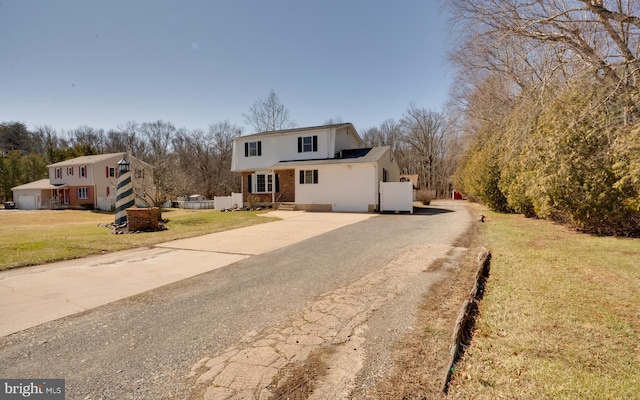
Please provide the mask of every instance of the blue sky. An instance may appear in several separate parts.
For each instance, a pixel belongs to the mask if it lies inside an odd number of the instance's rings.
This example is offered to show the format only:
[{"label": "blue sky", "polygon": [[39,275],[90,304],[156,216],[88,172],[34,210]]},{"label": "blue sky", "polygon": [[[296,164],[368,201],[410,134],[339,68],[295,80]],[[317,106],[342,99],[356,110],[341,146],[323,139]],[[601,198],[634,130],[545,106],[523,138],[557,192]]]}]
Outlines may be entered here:
[{"label": "blue sky", "polygon": [[96,128],[111,129],[128,122],[169,121],[180,127],[206,129],[209,124],[226,120],[246,128],[245,133],[253,133],[242,117],[258,98],[265,98],[273,88],[299,127],[318,125],[331,118],[353,123],[360,132],[390,118],[400,119],[410,103],[437,111],[443,108],[453,78],[444,58],[447,45],[446,16],[441,15],[438,0],[314,0],[256,0],[212,1],[118,0],[102,1],[80,0],[0,0],[0,122],[21,121],[31,128],[47,124],[60,131],[86,125]]}]

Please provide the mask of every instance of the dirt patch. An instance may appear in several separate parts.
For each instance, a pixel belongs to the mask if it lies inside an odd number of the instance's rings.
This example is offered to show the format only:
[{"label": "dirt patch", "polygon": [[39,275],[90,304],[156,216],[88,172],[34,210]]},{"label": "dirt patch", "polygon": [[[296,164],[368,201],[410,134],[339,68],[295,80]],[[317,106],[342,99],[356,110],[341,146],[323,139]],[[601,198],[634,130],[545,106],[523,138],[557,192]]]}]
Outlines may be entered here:
[{"label": "dirt patch", "polygon": [[331,355],[335,353],[335,349],[331,346],[326,346],[315,350],[311,352],[305,362],[289,366],[278,372],[272,383],[271,388],[273,398],[278,399],[303,400],[308,398],[313,392],[317,385],[318,380],[325,376],[329,368],[327,360]]}]

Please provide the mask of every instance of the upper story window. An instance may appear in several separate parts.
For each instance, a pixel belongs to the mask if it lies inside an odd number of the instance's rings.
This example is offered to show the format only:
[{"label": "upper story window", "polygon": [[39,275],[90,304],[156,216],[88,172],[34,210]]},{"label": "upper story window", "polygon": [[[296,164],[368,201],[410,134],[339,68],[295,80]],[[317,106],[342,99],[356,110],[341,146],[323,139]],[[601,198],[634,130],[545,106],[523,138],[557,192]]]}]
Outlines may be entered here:
[{"label": "upper story window", "polygon": [[109,178],[115,178],[116,176],[116,169],[115,167],[111,167],[107,166],[106,169],[106,177]]},{"label": "upper story window", "polygon": [[73,174],[74,168],[72,167],[67,167],[67,176],[73,176]]},{"label": "upper story window", "polygon": [[62,177],[62,168],[55,168],[55,179],[61,179]]},{"label": "upper story window", "polygon": [[134,177],[137,178],[141,179],[145,177],[144,169],[135,169],[134,173]]},{"label": "upper story window", "polygon": [[245,157],[260,156],[261,156],[262,151],[261,141],[256,141],[252,142],[246,142],[245,145]]},{"label": "upper story window", "polygon": [[316,134],[311,136],[298,137],[298,153],[305,152],[316,152],[318,149],[318,138]]},{"label": "upper story window", "polygon": [[80,166],[79,169],[79,175],[82,179],[83,178],[87,177],[87,167],[85,166]]}]

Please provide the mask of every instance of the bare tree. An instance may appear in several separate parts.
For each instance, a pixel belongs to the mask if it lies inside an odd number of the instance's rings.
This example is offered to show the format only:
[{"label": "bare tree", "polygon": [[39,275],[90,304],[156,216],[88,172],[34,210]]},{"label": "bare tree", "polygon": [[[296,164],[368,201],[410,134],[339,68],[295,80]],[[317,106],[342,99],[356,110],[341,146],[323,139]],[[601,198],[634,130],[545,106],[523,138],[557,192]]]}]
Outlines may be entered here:
[{"label": "bare tree", "polygon": [[335,117],[337,118],[330,118],[324,122],[324,125],[331,125],[344,123],[344,120],[339,116]]},{"label": "bare tree", "polygon": [[288,109],[282,105],[275,91],[271,91],[266,99],[259,98],[250,109],[248,114],[243,113],[244,121],[255,129],[256,132],[273,131],[295,127],[295,121],[290,117]]},{"label": "bare tree", "polygon": [[[640,4],[632,0],[601,1],[587,0],[554,0],[525,2],[517,0],[454,0],[446,2],[463,34],[460,56],[468,63],[472,61],[467,50],[471,50],[476,56],[481,55],[481,63],[476,65],[493,72],[500,72],[522,85],[530,78],[542,79],[550,71],[573,72],[577,66],[594,71],[594,75],[609,81],[622,88],[637,86],[640,71],[638,57],[640,50]],[[519,68],[528,70],[525,76]]]},{"label": "bare tree", "polygon": [[438,196],[444,195],[448,192],[449,182],[449,177],[443,175],[444,166],[447,156],[447,135],[449,131],[449,122],[444,114],[417,107],[415,104],[411,104],[403,117],[401,121],[404,132],[403,141],[411,146],[412,155],[407,162],[413,165],[413,170],[420,175],[421,187],[435,191]]},{"label": "bare tree", "polygon": [[67,135],[73,147],[91,149],[89,153],[99,154],[104,153],[105,147],[105,139],[104,130],[100,129],[95,129],[88,126],[82,126],[75,129],[68,131]]},{"label": "bare tree", "polygon": [[133,121],[129,121],[126,125],[107,131],[105,141],[106,151],[111,153],[128,151],[135,156],[141,159],[147,159],[149,155],[148,152],[148,146],[140,131],[139,132],[140,125]]},{"label": "bare tree", "polygon": [[180,131],[172,144],[179,159],[180,168],[184,173],[184,180],[182,180],[182,190],[187,190],[193,193],[200,193],[210,198],[219,195],[227,195],[231,192],[239,190],[239,177],[230,171],[233,148],[233,140],[241,134],[241,129],[227,121],[223,121],[209,126],[208,131],[197,130],[189,131]]},{"label": "bare tree", "polygon": [[176,127],[170,122],[165,122],[160,120],[155,122],[148,122],[142,123],[139,127],[139,131],[145,139],[149,150],[144,161],[149,163],[153,168],[154,172],[153,176],[154,184],[154,205],[162,209],[162,204],[170,197],[175,187],[181,179],[177,165],[177,158],[172,148],[172,142],[177,133]]}]

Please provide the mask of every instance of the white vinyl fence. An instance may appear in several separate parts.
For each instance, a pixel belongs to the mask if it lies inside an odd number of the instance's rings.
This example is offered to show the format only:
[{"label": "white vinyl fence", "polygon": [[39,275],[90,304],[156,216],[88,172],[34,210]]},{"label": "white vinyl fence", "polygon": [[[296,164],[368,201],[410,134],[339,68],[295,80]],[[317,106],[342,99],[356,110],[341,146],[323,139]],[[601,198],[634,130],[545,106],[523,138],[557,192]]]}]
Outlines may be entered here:
[{"label": "white vinyl fence", "polygon": [[380,182],[380,212],[408,212],[413,213],[413,184],[410,182]]},{"label": "white vinyl fence", "polygon": [[215,206],[213,207],[217,210],[239,208],[243,207],[242,193],[233,193],[229,196],[218,196],[214,197]]},{"label": "white vinyl fence", "polygon": [[205,200],[185,201],[179,202],[181,207],[187,209],[214,209],[218,210],[240,208],[243,206],[242,195],[241,193],[233,193],[229,196],[217,196],[212,200]]},{"label": "white vinyl fence", "polygon": [[214,209],[215,207],[215,201],[213,200],[197,200],[195,201],[186,201],[182,202],[183,208],[188,209]]}]

